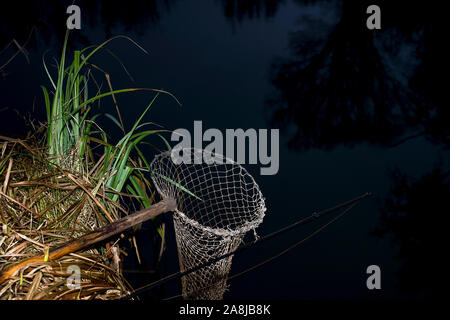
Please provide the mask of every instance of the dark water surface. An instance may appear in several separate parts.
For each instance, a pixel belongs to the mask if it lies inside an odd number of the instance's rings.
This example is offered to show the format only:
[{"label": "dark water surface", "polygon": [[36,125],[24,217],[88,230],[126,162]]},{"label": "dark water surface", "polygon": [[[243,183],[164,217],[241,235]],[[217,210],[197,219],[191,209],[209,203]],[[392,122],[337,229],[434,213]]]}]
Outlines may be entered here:
[{"label": "dark water surface", "polygon": [[[280,128],[280,169],[276,176],[261,176],[257,165],[246,166],[258,182],[266,199],[267,215],[257,233],[264,235],[312,213],[369,191],[375,196],[358,205],[346,216],[306,243],[273,262],[232,281],[225,298],[276,299],[392,299],[438,297],[445,288],[439,271],[435,267],[443,250],[444,216],[449,213],[448,149],[449,145],[448,108],[444,104],[445,85],[435,77],[448,63],[440,46],[445,30],[438,10],[407,5],[405,1],[380,2],[382,13],[382,31],[368,31],[365,26],[367,3],[345,1],[292,1],[258,0],[187,1],[168,0],[164,1],[117,1],[99,2],[77,1],[82,11],[82,30],[71,34],[73,48],[102,42],[111,36],[125,33],[150,52],[145,54],[125,40],[116,40],[108,47],[123,61],[135,81],[130,80],[115,59],[102,52],[93,60],[110,74],[114,88],[149,87],[169,90],[183,102],[181,108],[169,96],[160,96],[146,118],[169,129],[184,128],[193,131],[193,120],[203,120],[203,128]],[[68,2],[37,2],[28,4],[35,9],[22,12],[19,6],[1,12],[1,48],[14,38],[23,45],[32,26],[37,26],[27,47],[29,64],[21,53],[1,72],[0,135],[25,133],[22,117],[44,120],[44,107],[39,85],[49,85],[42,64],[42,55],[48,50],[47,61],[59,56]],[[314,225],[298,229],[235,257],[232,274],[268,257],[303,237],[325,220]],[[144,93],[119,96],[119,103],[126,126],[130,127],[153,96]],[[381,266],[382,290],[369,291],[366,286],[366,267],[373,264]],[[171,233],[166,257],[161,269],[163,274],[177,271],[175,242]],[[146,224],[139,237],[145,265],[151,265],[151,254],[146,255]],[[179,293],[179,285],[170,285],[158,295],[166,297]],[[101,111],[114,113],[112,102],[104,100]],[[146,279],[132,273],[130,279],[144,284]],[[6,61],[10,49],[0,54],[0,65]]]}]

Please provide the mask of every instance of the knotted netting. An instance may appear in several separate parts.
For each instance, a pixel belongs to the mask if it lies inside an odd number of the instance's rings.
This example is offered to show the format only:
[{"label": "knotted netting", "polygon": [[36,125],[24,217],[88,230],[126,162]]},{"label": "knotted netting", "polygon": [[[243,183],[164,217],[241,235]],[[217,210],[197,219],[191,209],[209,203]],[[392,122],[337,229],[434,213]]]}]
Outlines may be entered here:
[{"label": "knotted netting", "polygon": [[[263,196],[258,186],[251,175],[240,165],[220,155],[199,149],[189,148],[170,151],[160,154],[151,162],[152,178],[158,191],[164,199],[169,198],[175,199],[177,203],[177,208],[173,215],[180,268],[181,272],[233,251],[238,247],[246,233],[251,230],[255,230],[262,221],[266,210]],[[182,284],[182,294],[184,299],[198,299],[221,300],[227,287],[227,277],[231,267],[232,255],[186,275],[181,278]]]}]

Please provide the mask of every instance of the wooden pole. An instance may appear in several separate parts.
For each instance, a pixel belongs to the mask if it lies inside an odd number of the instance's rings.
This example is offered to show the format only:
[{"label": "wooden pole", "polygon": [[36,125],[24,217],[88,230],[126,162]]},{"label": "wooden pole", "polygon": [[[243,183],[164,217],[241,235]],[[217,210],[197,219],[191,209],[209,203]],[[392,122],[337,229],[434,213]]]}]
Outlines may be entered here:
[{"label": "wooden pole", "polygon": [[[87,248],[97,243],[122,232],[138,224],[148,220],[161,214],[170,211],[174,211],[176,208],[176,201],[172,199],[165,199],[147,208],[125,217],[89,233],[78,238],[71,240],[56,248],[48,250],[48,260],[53,260],[64,256]],[[14,275],[22,268],[32,264],[45,262],[45,253],[22,261],[15,264],[0,273],[0,284],[1,284]]]}]

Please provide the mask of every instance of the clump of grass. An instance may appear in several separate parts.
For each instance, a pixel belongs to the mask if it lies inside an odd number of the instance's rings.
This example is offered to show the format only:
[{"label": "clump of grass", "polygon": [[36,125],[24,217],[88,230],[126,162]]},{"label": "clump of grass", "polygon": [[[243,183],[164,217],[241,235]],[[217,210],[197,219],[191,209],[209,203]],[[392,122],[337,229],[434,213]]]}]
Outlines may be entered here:
[{"label": "clump of grass", "polygon": [[[145,139],[151,136],[158,136],[171,148],[161,134],[165,130],[148,128],[149,124],[142,120],[160,93],[171,94],[161,90],[142,88],[113,90],[107,73],[88,61],[94,54],[105,47],[113,38],[97,46],[74,51],[72,62],[67,63],[66,51],[68,38],[67,32],[64,42],[56,80],[52,78],[44,61],[44,66],[52,87],[51,91],[42,85],[47,116],[47,121],[43,138],[37,133],[25,141],[0,137],[0,225],[2,229],[0,239],[0,270],[20,260],[42,252],[120,218],[128,213],[126,206],[130,201],[142,207],[149,207],[154,201],[155,195],[146,174],[150,170],[149,163],[140,148]],[[116,298],[129,293],[130,287],[122,275],[120,267],[120,251],[116,240],[104,247],[94,248],[82,253],[69,255],[54,261],[46,261],[27,267],[0,287],[0,299],[65,299],[70,298],[91,299],[96,298],[107,299]],[[134,92],[139,90],[154,91],[154,96],[130,130],[126,130],[116,103],[117,117],[107,115],[123,133],[123,137],[116,143],[108,142],[108,135],[95,123],[100,114],[93,114],[92,105],[104,97],[112,97],[115,103],[115,94]],[[109,91],[89,95],[89,75],[93,69],[102,71],[108,81]],[[66,287],[67,265],[79,265],[82,272],[82,288],[75,291]],[[157,231],[162,240],[160,252],[164,249],[164,225],[157,225]]]},{"label": "clump of grass", "polygon": [[[102,187],[106,195],[117,202],[122,191],[126,190],[135,196],[141,207],[149,207],[154,199],[150,183],[142,173],[149,170],[149,164],[139,147],[145,138],[152,135],[158,135],[170,149],[168,142],[159,134],[167,130],[143,130],[149,123],[141,123],[144,117],[160,93],[169,94],[178,102],[175,97],[168,92],[162,90],[147,88],[132,88],[113,90],[109,79],[109,75],[100,68],[89,62],[90,58],[116,37],[108,40],[97,46],[74,51],[73,60],[66,68],[66,52],[68,33],[66,33],[60,61],[58,68],[58,76],[56,81],[53,80],[44,61],[44,66],[54,90],[52,101],[47,89],[42,85],[45,101],[47,117],[47,129],[46,134],[47,150],[50,161],[72,172],[76,172],[85,176],[88,180],[95,181],[94,195]],[[125,129],[115,97],[116,94],[133,92],[139,90],[153,91],[155,95],[129,131]],[[108,96],[112,97],[115,103],[118,119],[110,114],[105,115],[117,125],[124,135],[116,144],[111,144],[106,133],[95,125],[95,121],[100,114],[92,115],[92,104],[97,101]],[[100,92],[90,97],[88,91],[88,69],[83,75],[83,69],[88,66],[100,70],[105,74],[110,90],[106,92]],[[96,162],[91,147],[91,141],[104,148],[103,153]],[[111,223],[116,218],[108,215],[107,210],[102,210]],[[160,225],[157,232],[163,237],[163,229]],[[135,158],[131,158],[131,154],[135,154]],[[130,38],[125,38],[134,43]]]}]

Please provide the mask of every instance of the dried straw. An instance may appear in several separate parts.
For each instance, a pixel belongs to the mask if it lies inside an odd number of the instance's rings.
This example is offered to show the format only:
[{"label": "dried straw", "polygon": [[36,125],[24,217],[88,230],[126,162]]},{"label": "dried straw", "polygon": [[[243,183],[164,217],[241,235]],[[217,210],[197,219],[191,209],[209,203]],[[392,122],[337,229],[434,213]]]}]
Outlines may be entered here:
[{"label": "dried straw", "polygon": [[[0,137],[0,271],[26,258],[47,252],[49,248],[54,247],[118,219],[121,211],[126,211],[105,195],[105,191],[100,188],[94,192],[95,184],[91,182],[88,175],[64,170],[49,162],[44,151],[38,147],[39,143]],[[130,293],[130,286],[121,274],[120,259],[120,250],[116,242],[108,243],[105,248],[95,248],[76,254],[71,254],[55,260],[39,262],[22,269],[0,286],[0,300],[75,299],[116,299]],[[69,266],[79,266],[81,279],[79,288],[72,288],[66,284],[71,275]]]}]

